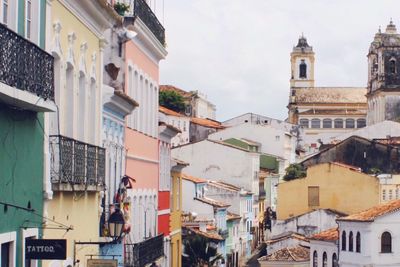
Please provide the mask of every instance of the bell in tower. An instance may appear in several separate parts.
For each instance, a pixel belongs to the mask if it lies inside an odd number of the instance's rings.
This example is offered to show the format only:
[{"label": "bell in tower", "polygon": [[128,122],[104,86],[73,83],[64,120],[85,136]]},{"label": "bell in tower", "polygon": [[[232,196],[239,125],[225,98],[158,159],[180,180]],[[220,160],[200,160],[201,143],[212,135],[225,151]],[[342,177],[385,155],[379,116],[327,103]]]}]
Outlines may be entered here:
[{"label": "bell in tower", "polygon": [[368,90],[367,97],[368,105],[367,122],[369,125],[386,120],[399,121],[400,123],[400,34],[397,33],[396,27],[392,20],[387,26],[385,32],[378,31],[375,35],[374,39],[370,46],[368,56]]},{"label": "bell in tower", "polygon": [[299,39],[297,45],[293,49],[291,55],[291,78],[290,83],[291,87],[314,87],[314,53],[312,47],[308,45],[306,38],[302,35]]}]

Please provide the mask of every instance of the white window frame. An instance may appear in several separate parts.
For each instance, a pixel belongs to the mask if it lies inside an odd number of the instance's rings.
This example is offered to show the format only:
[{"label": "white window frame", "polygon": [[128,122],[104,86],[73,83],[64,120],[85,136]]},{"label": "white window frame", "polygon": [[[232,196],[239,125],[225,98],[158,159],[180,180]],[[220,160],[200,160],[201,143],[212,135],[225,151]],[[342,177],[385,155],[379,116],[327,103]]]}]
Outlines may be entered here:
[{"label": "white window frame", "polygon": [[[25,17],[24,15],[25,21],[25,36],[27,39],[32,40],[32,28],[33,24],[32,22],[33,0],[25,0]],[[28,12],[28,3],[30,3],[30,8],[31,6],[30,13],[31,11],[30,18],[29,19]],[[29,37],[28,34],[28,21],[30,25]]]},{"label": "white window frame", "polygon": [[[16,267],[16,236],[17,236],[15,231],[14,231],[12,232],[11,232],[0,234],[0,246],[5,243],[6,243],[12,242],[12,254],[10,258],[12,262],[11,261],[11,266],[14,267]],[[1,257],[1,249],[0,251],[0,259]]]},{"label": "white window frame", "polygon": [[[24,34],[25,34],[25,38],[33,42],[38,45],[40,44],[40,15],[41,17],[40,10],[41,12],[40,5],[40,1],[38,0],[25,0],[25,6],[24,25],[25,29]],[[32,3],[31,4],[31,17],[29,21],[30,21],[30,36],[29,38],[27,34],[28,16],[28,2]],[[38,14],[37,16],[33,14]]]},{"label": "white window frame", "polygon": [[[31,237],[35,237],[35,239],[38,239],[39,237],[39,232],[38,228],[31,228],[24,230],[23,228],[22,231],[22,253],[23,257],[22,262],[22,267],[25,267],[25,239]],[[36,259],[31,266],[33,267],[37,267],[38,265],[38,263]]]}]

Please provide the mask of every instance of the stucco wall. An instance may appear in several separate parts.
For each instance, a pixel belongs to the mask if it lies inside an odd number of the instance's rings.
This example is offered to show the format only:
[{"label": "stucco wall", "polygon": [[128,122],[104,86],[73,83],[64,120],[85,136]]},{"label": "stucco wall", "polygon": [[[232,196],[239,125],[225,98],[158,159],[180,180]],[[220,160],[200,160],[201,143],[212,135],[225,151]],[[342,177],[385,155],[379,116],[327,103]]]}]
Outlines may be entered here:
[{"label": "stucco wall", "polygon": [[[317,208],[328,208],[340,211],[345,213],[350,214],[369,208],[379,203],[379,181],[374,177],[354,171],[344,167],[329,163],[308,167],[306,178],[298,179],[289,182],[285,182],[278,184],[278,195],[277,216],[279,220],[287,219],[292,216],[296,216],[307,212]],[[319,206],[313,207],[308,206],[308,186],[319,186]],[[292,192],[296,192],[295,196]]]}]

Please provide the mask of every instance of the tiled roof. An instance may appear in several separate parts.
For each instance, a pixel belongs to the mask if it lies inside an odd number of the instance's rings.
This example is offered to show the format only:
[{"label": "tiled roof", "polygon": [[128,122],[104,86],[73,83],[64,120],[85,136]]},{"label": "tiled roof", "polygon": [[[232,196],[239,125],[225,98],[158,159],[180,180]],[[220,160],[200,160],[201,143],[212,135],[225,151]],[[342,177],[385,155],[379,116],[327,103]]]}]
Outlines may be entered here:
[{"label": "tiled roof", "polygon": [[190,165],[190,164],[184,161],[174,158],[172,158],[172,161],[180,165],[182,165],[186,166]]},{"label": "tiled roof", "polygon": [[214,200],[209,198],[204,197],[202,198],[195,198],[195,200],[197,200],[207,204],[211,205],[215,207],[222,208],[228,207],[231,205],[223,202],[222,202]]},{"label": "tiled roof", "polygon": [[217,121],[209,119],[205,119],[201,118],[192,117],[191,120],[192,123],[206,127],[211,128],[220,129],[224,129],[225,127],[221,125],[221,123]]},{"label": "tiled roof", "polygon": [[170,124],[164,123],[166,122],[159,121],[159,126],[165,126],[171,130],[176,132],[177,133],[181,133],[181,130],[178,128]]},{"label": "tiled roof", "polygon": [[192,176],[182,173],[182,179],[190,181],[196,183],[207,183],[207,180],[200,178]]},{"label": "tiled roof", "polygon": [[332,162],[333,165],[334,163],[334,165],[350,169],[351,170],[359,172],[362,172],[362,169],[361,168],[356,166],[350,165],[344,163],[338,162]]},{"label": "tiled roof", "polygon": [[301,115],[366,115],[366,110],[350,109],[311,109],[309,110],[298,113]]},{"label": "tiled roof", "polygon": [[400,208],[400,200],[395,200],[387,203],[376,206],[361,212],[337,219],[339,221],[352,221],[367,222],[371,222],[375,220],[377,218],[384,215],[394,212],[398,211]]},{"label": "tiled roof", "polygon": [[175,116],[179,117],[183,117],[183,115],[179,113],[165,107],[161,106],[159,106],[159,111],[167,115]]},{"label": "tiled roof", "polygon": [[239,192],[241,189],[241,188],[234,185],[230,184],[220,181],[219,182],[215,181],[208,181],[208,183],[212,186],[213,186],[228,190],[233,191]]},{"label": "tiled roof", "polygon": [[308,238],[303,235],[299,234],[300,233],[291,232],[288,232],[275,236],[272,238],[266,241],[267,244],[273,244],[281,241],[284,240],[291,238],[296,239],[302,241],[308,241]]},{"label": "tiled roof", "polygon": [[241,216],[237,214],[232,213],[228,211],[227,214],[227,221],[236,220],[240,220],[241,218]]},{"label": "tiled roof", "polygon": [[310,249],[306,247],[301,246],[297,246],[295,247],[287,247],[279,250],[269,255],[263,257],[258,261],[281,261],[294,262],[298,262],[309,261],[310,257],[309,253]]},{"label": "tiled roof", "polygon": [[207,238],[214,240],[221,241],[225,240],[224,238],[217,233],[215,232],[206,232],[192,228],[189,228],[189,230],[196,234],[200,235]]},{"label": "tiled roof", "polygon": [[307,88],[303,87],[304,88],[295,88],[295,103],[299,104],[300,103],[350,103],[361,103],[366,104],[367,100],[366,99],[367,88],[351,87],[311,87]]},{"label": "tiled roof", "polygon": [[184,97],[191,97],[192,95],[192,93],[171,85],[160,85],[159,88],[160,91],[173,91],[183,96]]},{"label": "tiled roof", "polygon": [[337,228],[332,228],[314,235],[309,239],[315,240],[322,241],[336,241],[339,239],[338,228],[336,227]]}]

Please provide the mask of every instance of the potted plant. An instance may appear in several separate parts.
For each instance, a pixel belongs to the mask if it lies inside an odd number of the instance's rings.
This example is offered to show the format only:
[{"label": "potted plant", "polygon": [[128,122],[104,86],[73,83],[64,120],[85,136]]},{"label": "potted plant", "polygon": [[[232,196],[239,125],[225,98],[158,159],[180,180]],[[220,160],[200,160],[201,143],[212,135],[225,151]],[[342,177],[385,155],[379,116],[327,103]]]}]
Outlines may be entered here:
[{"label": "potted plant", "polygon": [[117,2],[114,5],[114,9],[119,15],[124,16],[125,12],[129,10],[130,6],[131,5],[123,3]]}]

